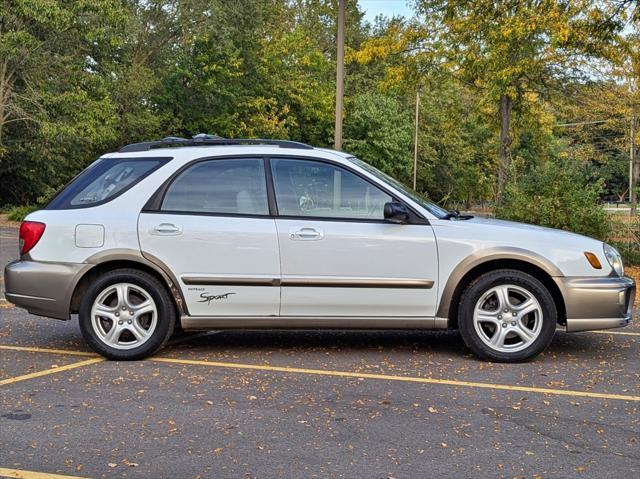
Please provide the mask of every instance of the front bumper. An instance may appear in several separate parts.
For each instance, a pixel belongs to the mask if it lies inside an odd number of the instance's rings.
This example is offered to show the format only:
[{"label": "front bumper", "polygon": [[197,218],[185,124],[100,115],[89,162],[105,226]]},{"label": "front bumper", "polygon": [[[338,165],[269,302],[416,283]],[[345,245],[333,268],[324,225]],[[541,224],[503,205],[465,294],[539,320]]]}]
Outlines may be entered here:
[{"label": "front bumper", "polygon": [[566,312],[566,332],[572,332],[614,328],[626,326],[631,322],[636,290],[635,280],[627,277],[603,277],[589,278],[555,277],[554,279],[560,290],[564,299]]},{"label": "front bumper", "polygon": [[19,260],[8,264],[5,268],[4,275],[6,291],[5,296],[8,301],[28,310],[32,314],[60,319],[69,319],[71,298],[78,280],[86,270],[93,266],[89,264],[65,263],[51,263]]}]

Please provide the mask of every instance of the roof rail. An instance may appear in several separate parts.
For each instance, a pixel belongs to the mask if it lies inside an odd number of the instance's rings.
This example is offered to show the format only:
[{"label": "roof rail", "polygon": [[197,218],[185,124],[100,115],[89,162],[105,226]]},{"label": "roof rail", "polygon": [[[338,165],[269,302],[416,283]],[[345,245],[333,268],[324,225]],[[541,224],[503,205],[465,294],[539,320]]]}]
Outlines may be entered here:
[{"label": "roof rail", "polygon": [[195,136],[191,139],[178,137],[166,137],[161,140],[129,144],[119,149],[119,153],[148,151],[152,149],[170,147],[218,146],[233,145],[268,145],[277,146],[282,148],[303,149],[313,149],[313,146],[298,142],[286,140],[258,139],[228,139],[214,135],[200,134]]}]

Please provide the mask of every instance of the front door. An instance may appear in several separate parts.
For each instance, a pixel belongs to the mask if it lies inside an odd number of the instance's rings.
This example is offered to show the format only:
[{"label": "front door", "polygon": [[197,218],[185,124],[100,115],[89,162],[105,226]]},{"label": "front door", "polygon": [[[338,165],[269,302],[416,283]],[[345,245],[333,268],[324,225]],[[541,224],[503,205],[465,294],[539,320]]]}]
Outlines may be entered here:
[{"label": "front door", "polygon": [[261,158],[229,158],[198,161],[186,168],[167,187],[159,207],[156,211],[143,211],[140,216],[138,230],[142,253],[153,261],[162,263],[173,273],[179,284],[191,316],[271,316],[279,314],[280,298],[280,266],[275,221],[269,214],[264,164]]},{"label": "front door", "polygon": [[435,315],[437,284],[437,254],[434,233],[429,224],[394,224],[384,220],[383,213],[384,204],[395,199],[370,182],[339,165],[316,159],[272,158],[270,162],[279,217],[276,221],[281,258],[281,315],[288,316],[431,317]]}]

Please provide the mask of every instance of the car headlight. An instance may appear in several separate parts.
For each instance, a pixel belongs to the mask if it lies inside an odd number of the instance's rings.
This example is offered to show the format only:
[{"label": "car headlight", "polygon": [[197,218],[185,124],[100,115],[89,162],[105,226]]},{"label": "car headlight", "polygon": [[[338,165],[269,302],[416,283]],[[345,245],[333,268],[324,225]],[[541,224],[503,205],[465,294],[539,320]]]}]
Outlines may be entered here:
[{"label": "car headlight", "polygon": [[604,253],[609,263],[617,275],[621,277],[624,276],[624,268],[622,258],[619,252],[613,247],[605,243],[604,244]]}]

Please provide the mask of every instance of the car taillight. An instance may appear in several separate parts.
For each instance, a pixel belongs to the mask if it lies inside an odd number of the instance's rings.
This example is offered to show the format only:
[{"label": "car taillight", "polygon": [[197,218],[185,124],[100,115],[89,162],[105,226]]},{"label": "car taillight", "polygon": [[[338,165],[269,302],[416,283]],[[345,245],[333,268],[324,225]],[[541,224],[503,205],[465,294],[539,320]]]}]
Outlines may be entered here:
[{"label": "car taillight", "polygon": [[44,223],[31,221],[22,221],[19,232],[20,246],[20,255],[23,255],[27,253],[35,246],[42,236],[46,226]]}]

